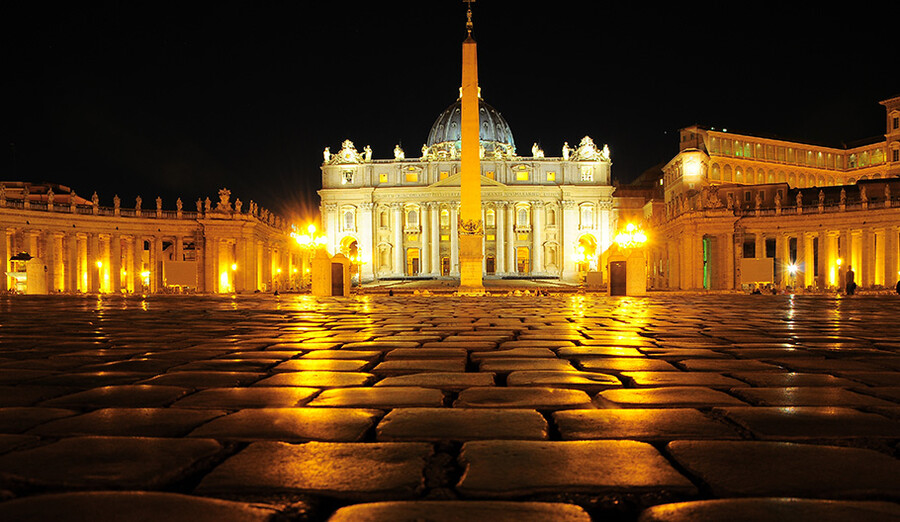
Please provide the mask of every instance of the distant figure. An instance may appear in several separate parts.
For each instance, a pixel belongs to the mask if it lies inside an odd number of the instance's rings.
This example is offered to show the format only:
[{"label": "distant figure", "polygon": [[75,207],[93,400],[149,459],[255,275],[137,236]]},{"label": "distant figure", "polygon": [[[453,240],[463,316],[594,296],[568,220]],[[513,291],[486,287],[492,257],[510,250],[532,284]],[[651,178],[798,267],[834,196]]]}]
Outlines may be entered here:
[{"label": "distant figure", "polygon": [[855,274],[851,266],[848,265],[848,270],[846,274],[846,295],[854,295],[857,286],[855,282]]},{"label": "distant figure", "polygon": [[274,292],[274,296],[278,296],[280,295],[278,291],[279,290],[275,290]]},{"label": "distant figure", "polygon": [[389,293],[388,294],[389,296],[393,296],[394,294],[393,290],[391,289],[389,289]]}]

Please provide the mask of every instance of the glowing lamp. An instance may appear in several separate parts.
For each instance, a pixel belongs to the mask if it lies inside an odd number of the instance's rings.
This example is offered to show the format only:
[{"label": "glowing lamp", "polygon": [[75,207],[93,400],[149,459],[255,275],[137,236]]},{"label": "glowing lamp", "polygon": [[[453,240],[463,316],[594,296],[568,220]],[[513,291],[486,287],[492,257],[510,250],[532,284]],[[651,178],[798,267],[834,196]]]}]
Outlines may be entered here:
[{"label": "glowing lamp", "polygon": [[792,264],[788,266],[788,271],[791,275],[795,275],[796,274],[798,270],[798,266],[796,264]]},{"label": "glowing lamp", "polygon": [[98,268],[102,268],[103,264],[103,262],[98,260],[96,263],[96,265]]},{"label": "glowing lamp", "polygon": [[836,264],[839,268],[842,264],[842,260],[841,258],[837,258],[836,260]]},{"label": "glowing lamp", "polygon": [[684,177],[693,180],[699,178],[701,173],[701,169],[700,165],[697,161],[693,160],[689,160],[684,163]]},{"label": "glowing lamp", "polygon": [[231,270],[234,271],[238,270],[237,269],[237,264],[235,263],[234,262],[231,266]]},{"label": "glowing lamp", "polygon": [[642,230],[632,223],[628,223],[625,228],[625,231],[620,233],[615,236],[614,241],[618,244],[620,248],[633,248],[642,246],[648,239],[647,235]]}]

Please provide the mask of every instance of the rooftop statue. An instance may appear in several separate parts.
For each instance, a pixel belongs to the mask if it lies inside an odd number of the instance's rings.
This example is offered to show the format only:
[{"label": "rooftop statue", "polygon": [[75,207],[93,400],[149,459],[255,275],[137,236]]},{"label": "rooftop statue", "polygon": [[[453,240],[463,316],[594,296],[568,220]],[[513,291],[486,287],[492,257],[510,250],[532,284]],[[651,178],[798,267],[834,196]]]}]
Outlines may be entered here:
[{"label": "rooftop statue", "polygon": [[532,154],[534,158],[544,158],[544,151],[540,148],[536,142],[535,142],[532,147]]},{"label": "rooftop statue", "polygon": [[564,160],[569,160],[570,154],[572,150],[569,146],[568,142],[564,142],[564,144],[562,148],[562,156]]},{"label": "rooftop statue", "polygon": [[218,191],[219,199],[216,210],[222,212],[227,212],[231,210],[230,200],[230,196],[231,192],[227,188],[223,188]]},{"label": "rooftop statue", "polygon": [[572,159],[578,161],[588,161],[609,160],[609,149],[605,144],[602,150],[598,150],[592,139],[588,136],[582,137],[582,139],[578,147],[574,152]]},{"label": "rooftop statue", "polygon": [[401,145],[397,144],[394,149],[394,156],[395,160],[400,160],[405,159],[405,154],[403,150],[400,146]]}]

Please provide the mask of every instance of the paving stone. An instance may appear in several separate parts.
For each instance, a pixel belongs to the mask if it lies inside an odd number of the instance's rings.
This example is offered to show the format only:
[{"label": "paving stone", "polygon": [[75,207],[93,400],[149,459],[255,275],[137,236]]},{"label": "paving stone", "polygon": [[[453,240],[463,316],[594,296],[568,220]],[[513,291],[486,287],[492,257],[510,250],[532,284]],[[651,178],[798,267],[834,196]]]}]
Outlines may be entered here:
[{"label": "paving stone", "polygon": [[541,410],[555,410],[593,407],[590,397],[584,392],[580,390],[548,388],[537,388],[473,387],[461,391],[453,406],[457,408],[523,408]]},{"label": "paving stone", "polygon": [[459,460],[465,471],[456,489],[464,496],[501,498],[520,497],[545,493],[585,493],[596,494],[604,492],[644,493],[650,491],[695,494],[696,490],[691,482],[672,468],[670,464],[649,444],[632,441],[500,441],[493,440],[468,442],[463,445]]},{"label": "paving stone", "polygon": [[460,348],[443,348],[420,347],[416,348],[400,348],[392,350],[384,355],[384,361],[400,359],[457,359],[466,360],[467,354],[467,350]]},{"label": "paving stone", "polygon": [[745,406],[746,403],[723,392],[703,387],[683,386],[631,389],[617,389],[600,392],[596,399],[605,406],[617,408],[654,407],[677,407],[690,408],[716,406],[738,405]]},{"label": "paving stone", "polygon": [[265,408],[245,409],[213,420],[199,427],[189,434],[190,437],[205,437],[226,440],[252,441],[257,440],[275,440],[292,442],[319,441],[360,441],[382,414],[379,410],[302,408]]},{"label": "paving stone", "polygon": [[[533,339],[529,340],[524,338],[529,334],[519,335],[519,339],[525,340],[505,341],[498,346],[500,350],[516,349],[521,348],[541,348],[554,350],[558,348],[569,347],[573,347],[577,344],[569,340],[559,339],[559,336],[551,334],[542,334],[545,335],[550,335],[550,338],[544,339]],[[579,335],[574,336],[579,339],[584,339]],[[533,335],[541,335],[539,334],[530,334]]]},{"label": "paving stone", "polygon": [[677,368],[665,361],[656,359],[625,357],[603,357],[599,358],[578,358],[577,363],[580,368],[586,371],[607,372],[640,371],[679,371]]},{"label": "paving stone", "polygon": [[548,428],[546,420],[535,410],[519,409],[412,408],[398,408],[387,414],[376,427],[376,438],[381,441],[435,441],[450,440],[461,441],[483,439],[526,439],[539,440],[548,438]]},{"label": "paving stone", "polygon": [[627,371],[620,375],[633,381],[636,386],[647,387],[686,386],[697,386],[713,388],[728,388],[747,385],[742,381],[713,372],[675,372],[671,371],[651,372],[635,372]]},{"label": "paving stone", "polygon": [[421,348],[463,349],[472,352],[492,350],[496,349],[498,343],[494,341],[480,340],[480,339],[469,341],[449,341],[445,338],[443,341],[437,342],[428,342],[423,344]]},{"label": "paving stone", "polygon": [[439,389],[420,387],[391,387],[384,386],[369,388],[346,388],[325,390],[309,403],[309,407],[355,407],[387,409],[409,407],[439,407],[443,405],[444,394]]},{"label": "paving stone", "polygon": [[778,388],[735,388],[731,391],[737,396],[752,404],[767,406],[844,406],[853,407],[886,406],[896,405],[887,401],[840,388],[820,387],[780,387]]},{"label": "paving stone", "polygon": [[893,386],[900,382],[900,372],[890,371],[892,372],[837,372],[837,375],[871,386]]},{"label": "paving stone", "polygon": [[214,418],[224,415],[225,411],[209,410],[197,410],[158,408],[105,408],[81,415],[51,421],[31,429],[28,433],[44,436],[59,437],[86,435],[153,437],[177,437],[184,436],[198,426]]},{"label": "paving stone", "polygon": [[722,359],[686,359],[678,361],[678,364],[688,371],[741,372],[760,371],[785,371],[777,365],[754,360]]},{"label": "paving stone", "polygon": [[878,386],[876,387],[858,387],[855,391],[866,395],[870,395],[891,401],[895,403],[900,403],[900,386]]},{"label": "paving stone", "polygon": [[723,359],[729,359],[731,356],[712,349],[704,348],[663,348],[651,347],[645,348],[643,347],[639,350],[645,354],[666,359],[681,360],[688,358],[700,358]]},{"label": "paving stone", "polygon": [[602,439],[632,439],[646,441],[669,441],[679,439],[740,439],[739,434],[727,425],[710,418],[697,410],[684,408],[672,408],[668,409],[603,409],[562,411],[554,413],[553,417],[561,436],[565,440]]},{"label": "paving stone", "polygon": [[53,408],[29,407],[8,407],[6,408],[0,408],[0,433],[21,433],[33,427],[54,420],[75,415],[77,411],[65,409]]},{"label": "paving stone", "polygon": [[401,521],[464,522],[482,520],[489,520],[493,522],[543,522],[551,520],[557,522],[590,522],[591,518],[580,506],[570,504],[543,502],[477,501],[395,501],[360,504],[343,507],[334,513],[328,522],[380,522],[390,520]]},{"label": "paving stone", "polygon": [[466,361],[462,359],[399,359],[397,360],[388,360],[380,363],[372,369],[372,373],[388,376],[427,372],[461,372],[465,371]]},{"label": "paving stone", "polygon": [[885,369],[877,364],[843,359],[825,359],[811,358],[809,359],[790,359],[772,360],[773,363],[797,372],[820,372],[843,371],[877,371]]},{"label": "paving stone", "polygon": [[363,342],[351,342],[343,345],[342,349],[351,350],[371,350],[388,351],[399,348],[415,348],[421,346],[421,343],[416,341],[367,341]]},{"label": "paving stone", "polygon": [[752,432],[759,440],[782,440],[880,438],[897,439],[900,435],[900,423],[872,413],[864,413],[850,408],[836,407],[728,407],[715,410]]},{"label": "paving stone", "polygon": [[275,442],[255,442],[217,467],[202,480],[195,492],[203,495],[250,494],[254,493],[275,496],[300,493],[354,499],[396,499],[411,498],[424,488],[423,474],[427,459],[434,453],[431,444],[413,443],[376,443],[354,444],[312,442],[298,445]]},{"label": "paving stone", "polygon": [[[0,434],[0,454],[4,453],[23,446],[32,445],[38,442],[41,438],[31,435],[9,434]],[[0,476],[2,476],[2,470],[0,470]]]},{"label": "paving stone", "polygon": [[292,387],[252,387],[248,388],[216,388],[204,390],[190,395],[174,403],[171,407],[178,408],[220,409],[231,410],[250,408],[281,407],[291,407],[304,405],[320,391],[316,388]]},{"label": "paving stone", "polygon": [[0,363],[0,385],[15,385],[33,381],[38,378],[56,375],[59,374],[55,371],[47,370],[6,369],[2,369],[2,363]]},{"label": "paving stone", "polygon": [[479,371],[483,371],[501,373],[509,373],[515,371],[577,371],[568,360],[560,359],[552,359],[532,358],[528,359],[500,358],[495,359],[485,359],[480,362],[479,367]]},{"label": "paving stone", "polygon": [[374,387],[391,386],[408,386],[440,389],[446,391],[457,392],[470,387],[479,386],[491,386],[495,384],[495,374],[488,372],[469,373],[457,372],[429,372],[387,377],[376,383]]},{"label": "paving stone", "polygon": [[900,461],[871,450],[853,448],[774,442],[742,441],[737,442],[715,441],[675,441],[668,444],[667,450],[682,467],[708,484],[714,496],[757,496],[812,497],[842,499],[897,498],[900,490]]},{"label": "paving stone", "polygon": [[278,343],[270,345],[265,348],[265,351],[274,351],[295,350],[302,351],[325,350],[332,350],[340,347],[342,343],[332,342],[303,341],[305,342],[287,343]]},{"label": "paving stone", "polygon": [[763,371],[765,372],[734,372],[729,375],[735,378],[740,379],[754,386],[763,387],[814,387],[818,386],[837,387],[846,387],[858,384],[850,380],[839,378],[832,375],[820,373],[804,373]]},{"label": "paving stone", "polygon": [[607,357],[644,357],[644,354],[636,348],[626,347],[604,346],[575,346],[573,347],[561,347],[556,350],[557,355],[562,358],[598,357],[602,356]]},{"label": "paving stone", "polygon": [[211,359],[207,360],[192,361],[169,369],[168,372],[191,371],[200,371],[263,372],[267,370],[280,362],[278,359]]},{"label": "paving stone", "polygon": [[373,362],[381,359],[383,352],[371,350],[338,350],[325,349],[309,352],[300,357],[301,360],[310,359],[339,359],[362,360]]},{"label": "paving stone", "polygon": [[16,386],[0,386],[0,407],[8,407],[31,406],[47,399],[70,393],[76,390],[75,388],[59,386],[46,386],[18,385]]},{"label": "paving stone", "polygon": [[57,374],[33,380],[31,382],[38,385],[61,386],[69,386],[83,388],[92,388],[102,386],[122,384],[131,384],[143,379],[149,378],[152,374],[133,372],[109,371],[111,372],[95,372],[69,373]]},{"label": "paving stone", "polygon": [[0,484],[37,487],[41,488],[98,489],[161,489],[181,479],[200,462],[215,456],[223,449],[215,440],[203,439],[143,438],[135,437],[91,437],[65,438],[47,445],[0,455]]},{"label": "paving stone", "polygon": [[93,522],[105,520],[114,520],[118,522],[144,522],[154,520],[173,522],[267,522],[276,512],[275,508],[256,504],[250,504],[171,493],[136,491],[120,492],[105,491],[99,492],[60,493],[33,496],[0,503],[0,519],[12,522],[39,520],[53,520],[59,522]]},{"label": "paving stone", "polygon": [[611,375],[599,373],[575,371],[517,371],[509,374],[506,381],[507,386],[540,386],[576,389],[592,394],[604,390],[621,387],[621,383],[618,379]]},{"label": "paving stone", "polygon": [[147,385],[120,385],[116,386],[105,386],[48,400],[42,402],[40,406],[51,407],[92,409],[108,407],[128,407],[135,408],[164,406],[171,403],[190,392],[187,388],[171,386]]},{"label": "paving stone", "polygon": [[303,372],[285,372],[277,374],[257,382],[252,386],[275,386],[308,387],[328,388],[362,386],[369,384],[375,380],[375,376],[369,373],[351,372],[307,371]]},{"label": "paving stone", "polygon": [[753,522],[765,520],[777,520],[797,522],[838,522],[853,521],[886,522],[900,520],[900,505],[889,502],[865,501],[845,501],[791,498],[756,498],[752,499],[730,499],[708,500],[658,505],[644,510],[640,515],[638,522],[683,522],[712,521]]},{"label": "paving stone", "polygon": [[488,351],[484,351],[474,352],[470,354],[470,359],[476,362],[488,359],[507,358],[549,358],[556,359],[556,353],[546,347],[519,347],[517,348],[503,349]]},{"label": "paving stone", "polygon": [[164,374],[140,381],[138,384],[144,384],[174,386],[197,389],[227,387],[231,387],[250,384],[263,378],[266,374],[249,372],[215,371],[179,371]]},{"label": "paving stone", "polygon": [[271,370],[275,372],[302,371],[338,371],[359,372],[363,371],[373,364],[365,360],[341,359],[295,359],[286,361],[276,366]]}]

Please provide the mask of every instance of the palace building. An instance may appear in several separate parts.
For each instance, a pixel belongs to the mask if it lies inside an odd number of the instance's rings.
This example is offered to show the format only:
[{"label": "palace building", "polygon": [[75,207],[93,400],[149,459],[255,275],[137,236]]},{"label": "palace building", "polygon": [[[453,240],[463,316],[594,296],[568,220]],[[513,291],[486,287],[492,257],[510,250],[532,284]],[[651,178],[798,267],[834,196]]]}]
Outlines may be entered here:
[{"label": "palace building", "polygon": [[[437,117],[417,158],[408,158],[398,144],[391,159],[374,159],[368,145],[360,153],[348,139],[335,154],[326,149],[322,166],[321,215],[331,252],[342,252],[356,262],[361,280],[408,278],[459,278],[458,217],[460,194],[461,104],[459,99]],[[560,157],[547,157],[535,143],[529,156],[518,156],[511,129],[501,114],[479,97],[482,217],[484,228],[483,277],[548,277],[572,280],[610,246],[617,217],[610,178],[611,157],[607,146],[598,147],[590,137],[583,137],[575,147],[563,143]]]},{"label": "palace building", "polygon": [[652,231],[648,252],[648,285],[660,289],[745,289],[756,284],[824,291],[831,288],[844,288],[851,270],[854,283],[864,288],[894,287],[900,275],[900,105],[900,95],[880,102],[886,109],[885,140],[877,139],[850,147],[835,148],[710,129],[697,126],[681,129],[680,151],[663,169],[662,200],[648,202],[646,215]]}]

